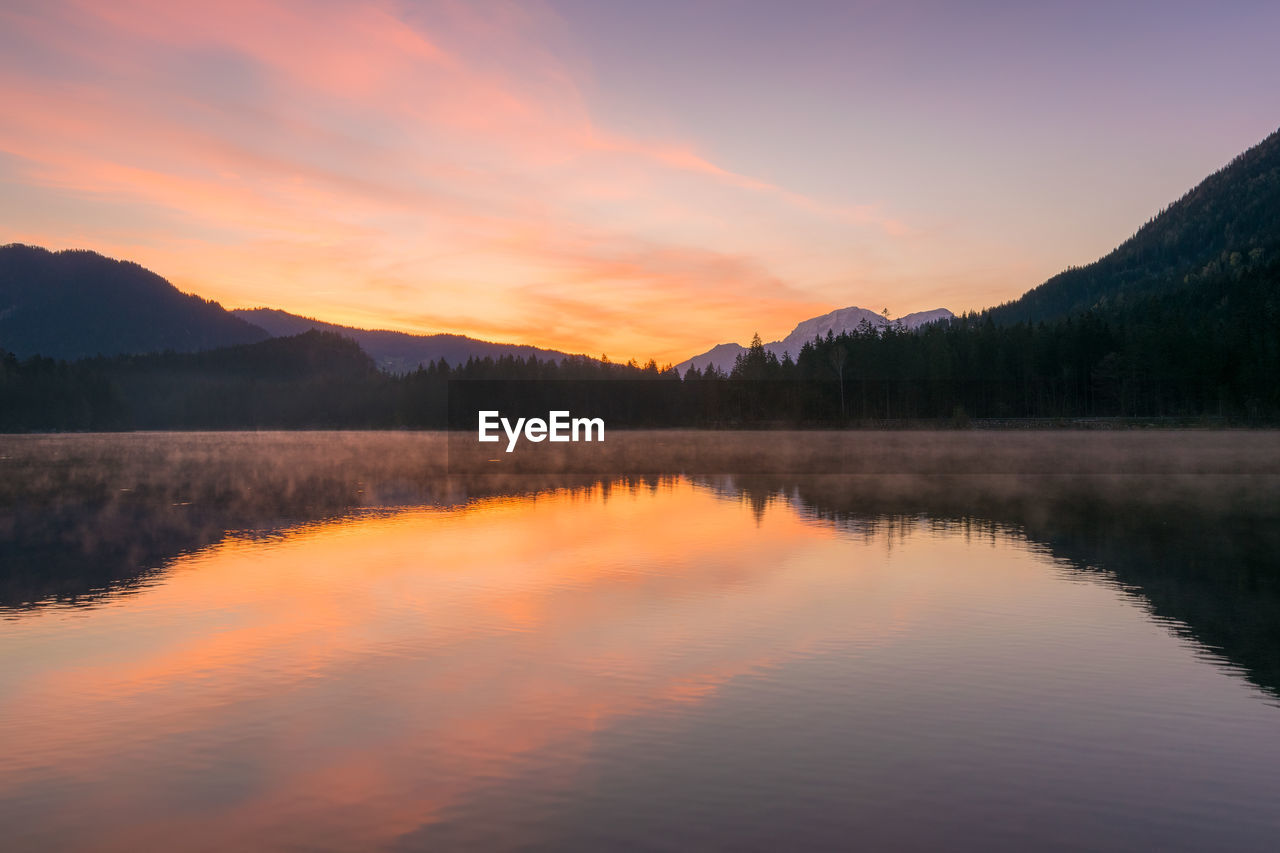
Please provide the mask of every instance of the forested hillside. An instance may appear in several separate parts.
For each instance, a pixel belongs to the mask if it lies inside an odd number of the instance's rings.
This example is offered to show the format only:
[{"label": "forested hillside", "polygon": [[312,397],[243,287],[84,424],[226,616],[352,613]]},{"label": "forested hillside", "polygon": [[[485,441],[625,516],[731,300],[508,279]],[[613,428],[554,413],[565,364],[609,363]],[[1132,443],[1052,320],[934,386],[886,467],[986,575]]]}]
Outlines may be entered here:
[{"label": "forested hillside", "polygon": [[333,334],[310,332],[305,335],[198,353],[169,353],[95,358],[69,363],[38,357],[20,361],[11,355],[0,359],[0,430],[85,430],[359,426],[375,426],[386,422],[384,395],[389,380],[352,341]]},{"label": "forested hillside", "polygon": [[165,353],[93,358],[70,362],[40,357],[22,359],[0,350],[0,431],[179,429],[445,427],[447,383],[454,379],[537,379],[592,380],[660,377],[657,366],[619,365],[577,355],[560,361],[512,357],[472,359],[453,368],[441,360],[404,376],[381,371],[355,341],[336,333],[313,330],[300,335],[198,353]]},{"label": "forested hillside", "polygon": [[[1064,271],[1014,301],[988,311],[997,323],[1052,321],[1091,310],[1097,312],[1130,312],[1146,306],[1148,300],[1206,286],[1220,293],[1229,292],[1234,282],[1255,283],[1257,273],[1273,267],[1280,256],[1280,131],[1276,132],[1206,179],[1151,220],[1113,252],[1090,264]],[[1199,306],[1204,301],[1191,296],[1186,304]]]}]

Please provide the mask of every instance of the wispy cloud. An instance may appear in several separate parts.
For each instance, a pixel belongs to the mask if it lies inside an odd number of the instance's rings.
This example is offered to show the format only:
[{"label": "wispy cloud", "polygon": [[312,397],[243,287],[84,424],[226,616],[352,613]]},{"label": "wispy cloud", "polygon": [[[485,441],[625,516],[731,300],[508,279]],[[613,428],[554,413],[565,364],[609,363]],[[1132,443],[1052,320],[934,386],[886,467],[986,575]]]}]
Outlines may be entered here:
[{"label": "wispy cloud", "polygon": [[[811,310],[830,308],[797,273],[813,254],[809,239],[884,240],[909,236],[910,229],[872,204],[846,204],[814,198],[718,163],[693,142],[624,134],[594,122],[571,71],[541,45],[536,6],[489,6],[483,15],[464,4],[297,2],[178,4],[149,0],[16,5],[0,12],[5,31],[0,59],[0,150],[7,155],[16,198],[0,212],[9,238],[128,254],[187,288],[232,304],[270,304],[315,315],[414,329],[513,338],[566,349],[673,358],[776,315],[779,332]],[[77,204],[85,216],[33,224],[24,214],[22,200],[54,196]]]}]

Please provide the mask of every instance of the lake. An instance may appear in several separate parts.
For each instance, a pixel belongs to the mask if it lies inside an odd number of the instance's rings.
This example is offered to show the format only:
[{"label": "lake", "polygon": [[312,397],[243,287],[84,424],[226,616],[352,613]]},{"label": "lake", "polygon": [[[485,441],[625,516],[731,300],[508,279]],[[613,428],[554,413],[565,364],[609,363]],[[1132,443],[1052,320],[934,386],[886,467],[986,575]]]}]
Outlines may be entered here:
[{"label": "lake", "polygon": [[614,433],[589,466],[451,457],[445,436],[428,433],[271,433],[0,436],[0,825],[6,850],[891,849],[1273,850],[1280,835],[1280,434],[1260,431],[978,432],[911,433]]}]

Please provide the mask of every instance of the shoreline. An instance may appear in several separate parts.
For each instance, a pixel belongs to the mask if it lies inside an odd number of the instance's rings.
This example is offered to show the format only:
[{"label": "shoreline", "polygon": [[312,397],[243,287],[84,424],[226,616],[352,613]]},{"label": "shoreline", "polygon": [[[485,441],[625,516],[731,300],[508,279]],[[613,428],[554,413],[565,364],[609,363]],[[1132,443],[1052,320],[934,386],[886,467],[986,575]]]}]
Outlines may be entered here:
[{"label": "shoreline", "polygon": [[[676,432],[714,433],[795,432],[818,433],[914,432],[955,432],[978,431],[989,432],[1172,431],[1221,432],[1263,432],[1280,430],[1280,421],[1266,420],[1251,421],[1218,416],[1210,417],[1187,416],[1139,417],[1102,417],[1040,418],[973,418],[960,422],[950,419],[887,419],[852,421],[842,426],[823,423],[809,424],[784,422],[728,423],[699,426],[680,425],[608,426],[609,433]],[[315,433],[475,433],[475,428],[453,429],[445,427],[391,426],[342,426],[318,424],[307,426],[249,425],[229,427],[157,427],[153,428],[64,430],[0,430],[0,436],[18,436],[166,434]]]}]

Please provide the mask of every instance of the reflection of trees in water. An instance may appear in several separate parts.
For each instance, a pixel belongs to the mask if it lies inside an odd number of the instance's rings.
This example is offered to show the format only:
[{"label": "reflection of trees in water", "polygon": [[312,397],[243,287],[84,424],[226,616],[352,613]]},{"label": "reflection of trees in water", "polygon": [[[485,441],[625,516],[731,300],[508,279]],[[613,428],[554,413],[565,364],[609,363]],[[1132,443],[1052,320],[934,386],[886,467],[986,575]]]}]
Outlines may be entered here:
[{"label": "reflection of trees in water", "polygon": [[658,478],[506,474],[447,477],[444,440],[439,434],[403,433],[175,433],[102,436],[36,436],[13,439],[0,453],[4,476],[0,478],[0,608],[29,608],[57,602],[87,604],[144,586],[181,556],[222,541],[229,535],[271,535],[301,525],[366,513],[422,506],[457,507],[479,498],[530,494],[552,489],[593,488],[606,497],[616,488],[657,488]]},{"label": "reflection of trees in water", "polygon": [[[587,490],[606,498],[616,490],[656,490],[678,475],[524,473],[447,476],[445,440],[440,435],[405,433],[235,433],[23,437],[8,440],[0,456],[0,609],[29,608],[58,601],[86,603],[143,586],[180,556],[235,535],[270,535],[295,526],[357,514],[428,505],[462,507],[477,499],[567,489]],[[999,442],[983,436],[979,455],[968,437],[919,436],[932,446],[918,458],[917,473],[690,475],[699,486],[748,503],[758,522],[771,504],[782,502],[817,521],[863,536],[907,537],[924,527],[975,536],[1017,536],[1081,571],[1107,573],[1148,600],[1155,614],[1185,625],[1187,634],[1244,668],[1253,681],[1280,694],[1280,475],[1265,472],[1276,462],[1266,443],[1229,458],[1219,451],[1214,474],[1203,474],[1205,453],[1187,455],[1188,464],[1164,451],[1165,472],[1144,461],[1145,474],[989,474],[970,464],[965,473],[937,476],[946,441],[971,442],[952,457],[977,460],[988,470],[1007,470],[1009,458],[1026,458],[1032,440],[1051,451],[1057,434],[1013,442],[1009,457],[999,459]],[[703,434],[691,458],[708,459],[708,449],[725,447],[735,463],[753,446],[763,453],[779,436]],[[616,459],[642,470],[690,470],[653,454],[643,438],[633,438],[634,447]],[[849,437],[845,443],[867,442],[883,456],[885,440],[907,442],[912,436],[868,437],[865,433]],[[1063,469],[1080,470],[1080,437],[1071,439],[1072,464]],[[1053,470],[1052,454],[1036,456],[1036,471]],[[1113,454],[1118,446],[1103,439],[1098,445]],[[1177,436],[1152,438],[1176,447]],[[1108,470],[1104,454],[1091,469]]]},{"label": "reflection of trees in water", "polygon": [[705,479],[706,484],[722,494],[743,496],[758,513],[772,501],[785,500],[816,519],[863,536],[908,536],[922,528],[956,530],[969,535],[1021,537],[1079,572],[1105,573],[1126,590],[1143,598],[1157,618],[1173,621],[1175,629],[1242,668],[1251,681],[1280,696],[1280,477],[1273,475],[1173,475],[1069,476],[974,475],[963,477],[892,476],[726,477]]}]

